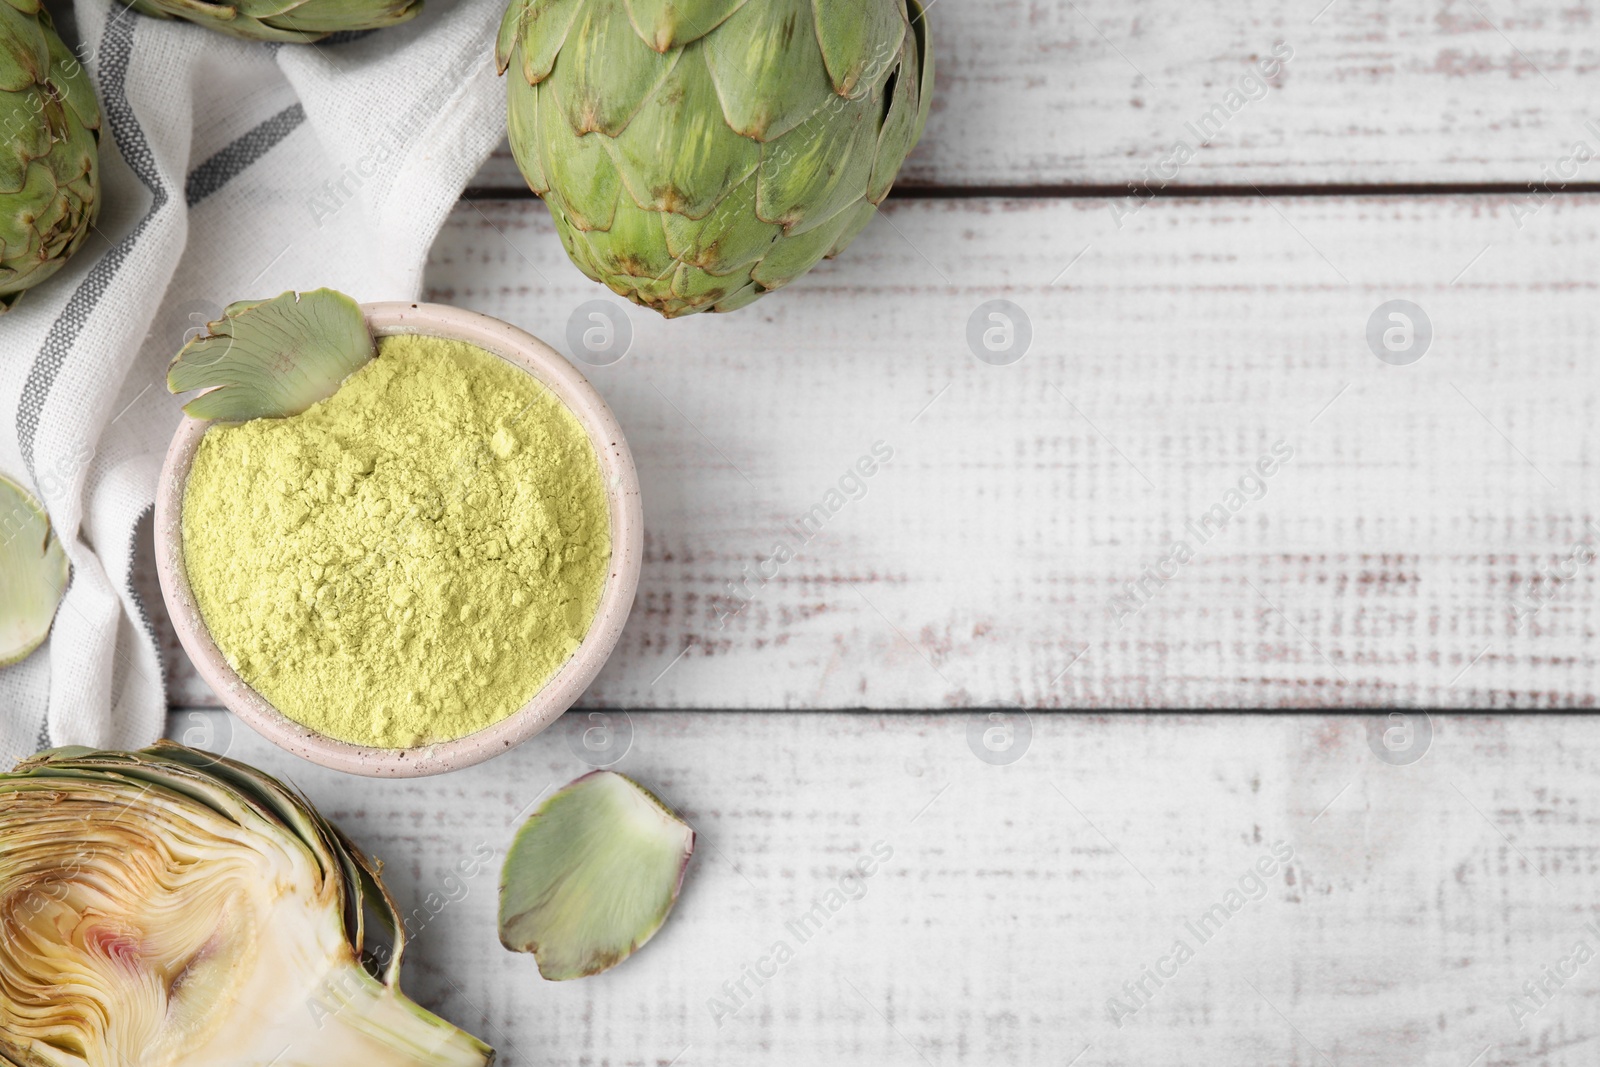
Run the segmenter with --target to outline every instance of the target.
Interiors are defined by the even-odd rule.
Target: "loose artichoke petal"
[[[786,235],[794,236],[824,224],[860,198],[869,184],[877,148],[878,131],[875,122],[882,105],[871,95],[852,101],[839,101],[837,114],[811,119],[775,142],[765,145],[758,189],[757,214],[765,221],[783,224]]]
[[[393,1067],[488,1067],[494,1054],[487,1046],[407,1000],[397,988],[399,947],[387,983],[363,970],[347,903],[359,905],[369,863],[301,799],[273,779],[231,761],[164,742],[139,753],[62,749],[35,756],[0,778],[0,980],[0,1062],[45,1067],[200,1067],[213,1064]]]
[[[500,937],[508,950],[534,953],[541,975],[548,980],[566,980],[599,973],[621,962],[649,940],[661,926],[676,901],[695,841],[695,832],[632,780],[613,772],[599,770],[574,781],[547,800],[518,833],[503,867],[500,900]]]
[[[715,87],[705,63],[702,46],[697,42],[683,51],[671,71],[615,141],[620,173],[636,205],[693,219],[705,218],[727,189],[744,180],[761,161],[761,145],[732,131],[721,119]]]
[[[880,81],[882,73],[895,64],[907,31],[907,14],[902,0],[812,0],[816,33],[834,90],[841,96],[853,97]]]
[[[657,51],[664,53],[673,48],[680,48],[703,37],[715,29],[747,0],[626,0],[631,22],[641,39]]]
[[[705,41],[707,62],[716,84],[725,119],[736,132],[765,142],[783,135],[836,100],[813,26],[811,0],[765,0],[744,5]]]
[[[168,388],[175,393],[199,389],[209,390],[187,404],[184,411],[195,418],[237,421],[261,417],[281,417],[296,414],[334,393],[342,381],[375,355],[376,349],[360,308],[351,298],[326,288],[305,293],[286,292],[268,301],[236,303],[225,310],[223,319],[209,324],[207,334],[190,340],[173,360],[168,373]]]
[[[0,475],[0,667],[23,659],[46,640],[71,572],[64,551],[41,505],[19,485]]]
[[[661,56],[640,40],[631,26],[623,0],[588,0],[569,32],[549,81],[558,91],[569,128],[577,135],[600,132],[614,137],[623,130],[652,91],[664,80],[679,56],[677,52]]]

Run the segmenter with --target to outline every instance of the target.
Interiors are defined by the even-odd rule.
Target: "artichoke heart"
[[[917,0],[512,0],[499,29],[496,60],[507,79],[509,137],[514,157],[532,189],[543,197],[572,261],[591,278],[669,318],[705,310],[732,311],[801,276],[823,258],[837,255],[870,222],[924,128],[932,97],[934,67],[925,14]]]
[[[322,1065],[480,1067],[494,1062],[492,1049],[404,998],[397,986],[405,935],[374,866],[294,792],[247,766],[170,743],[137,752],[60,749],[34,756],[0,778],[0,1063],[26,1067],[268,1067],[318,1067]],[[394,943],[380,981],[363,967],[364,906],[391,928]]]

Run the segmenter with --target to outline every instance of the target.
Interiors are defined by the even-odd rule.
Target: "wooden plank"
[[[1600,66],[1597,0],[1519,0],[1494,4],[1448,0],[1401,6],[1378,0],[1312,0],[1288,6],[1263,0],[1079,0],[1075,3],[947,2],[931,8],[937,51],[937,95],[925,138],[903,172],[906,184],[945,186],[1122,186],[1169,157],[1180,140],[1196,154],[1169,177],[1174,186],[1267,184],[1540,182],[1580,139],[1600,154],[1600,134],[1588,125]],[[503,148],[473,184],[483,189],[523,187],[514,164]],[[1268,79],[1242,82],[1275,48],[1293,53]],[[1600,163],[1572,167],[1563,180],[1600,181]],[[1208,130],[1203,117],[1220,107]]]
[[[1600,816],[1600,736],[1591,717],[1437,718],[1427,755],[1404,767],[1377,758],[1361,717],[1034,716],[1028,750],[1010,766],[980,762],[967,744],[968,715],[635,714],[631,749],[617,766],[676,804],[701,835],[680,904],[658,937],[615,971],[583,981],[542,983],[530,958],[502,951],[494,930],[498,857],[462,880],[454,865],[508,847],[514,828],[542,793],[588,770],[568,746],[570,720],[488,765],[420,782],[365,781],[310,767],[240,729],[211,722],[213,742],[298,784],[361,845],[384,860],[387,881],[414,924],[406,987],[423,1003],[499,1045],[505,1065],[745,1065],[761,1063],[868,1063],[912,1067],[1013,1063],[1119,1067],[1176,1062],[1388,1067],[1397,1060],[1441,1067],[1590,1067],[1600,1008],[1591,959],[1558,987],[1544,977],[1582,940],[1593,954],[1594,823]],[[891,854],[862,880],[846,873],[875,847]],[[1553,994],[1542,1008],[1522,998],[1524,983],[1544,981]],[[207,721],[174,720],[175,731],[199,735]],[[1143,980],[1150,995],[1135,999],[1123,986]],[[1148,966],[1169,972],[1159,987],[1144,977]],[[791,955],[775,968],[780,941]]]
[[[899,204],[840,259],[739,314],[668,321],[630,306],[632,349],[618,364],[587,369],[624,424],[639,463],[649,532],[634,619],[586,700],[604,707],[827,708],[1233,706],[1412,703],[1453,706],[1594,706],[1596,569],[1581,559],[1600,486],[1596,430],[1600,196],[1557,200],[1518,230],[1505,197],[1162,201],[1116,226],[1105,201],[931,201]],[[563,346],[578,305],[608,295],[569,266],[539,203],[464,204],[437,243],[428,276],[429,298],[493,313]],[[1032,350],[1009,367],[979,362],[968,345],[968,322],[983,301],[1014,300],[1032,321]],[[1368,318],[1392,299],[1416,301],[1432,319],[1431,349],[1410,367],[1381,363],[1367,343]],[[875,449],[894,453],[869,479],[848,473]],[[1516,610],[1549,600],[1520,630]]]

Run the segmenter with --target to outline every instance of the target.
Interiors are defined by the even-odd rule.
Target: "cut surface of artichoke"
[[[64,551],[41,505],[17,484],[0,475],[0,667],[24,659],[46,639],[67,584],[70,570]]]
[[[501,884],[500,929],[502,943],[511,950],[534,953],[541,975],[548,980],[566,980],[600,973],[625,959],[654,936],[675,904],[694,845],[695,832],[651,794],[623,775],[598,770],[575,781],[548,799],[519,832],[504,865]]]
[[[381,981],[362,967],[363,904],[392,926],[396,913],[371,864],[297,795],[252,768],[164,742],[137,753],[64,749],[35,756],[0,778],[0,1063],[26,1067],[332,1067],[480,1067],[494,1062],[492,1049],[406,999],[397,984],[404,929],[394,931],[395,945]]]

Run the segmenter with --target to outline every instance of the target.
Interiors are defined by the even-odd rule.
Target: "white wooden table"
[[[1410,765],[1369,742],[1367,715],[1155,716],[1138,708],[1592,708],[1600,688],[1594,651],[1600,396],[1600,162],[1574,159],[1575,144],[1600,152],[1600,2],[1244,2],[943,0],[932,8],[940,65],[935,112],[898,195],[843,257],[739,314],[668,322],[630,308],[634,342],[623,361],[588,371],[626,427],[640,466],[650,533],[633,622],[583,706],[631,721],[632,745],[619,764],[682,806],[703,836],[680,909],[654,944],[609,976],[552,986],[494,943],[492,878],[426,922],[411,974],[418,997],[498,1043],[510,1064],[1272,1064],[1588,1067],[1600,1045],[1600,962],[1581,966],[1543,1005],[1511,1001],[1582,942],[1600,953],[1593,877],[1600,806],[1600,728],[1588,717],[1435,715],[1428,754]],[[231,724],[168,640],[173,730],[290,776],[389,865],[391,885],[415,907],[478,842],[503,850],[520,811],[587,767],[569,744],[577,717],[474,771],[411,784],[358,781],[308,767]],[[545,213],[502,154],[489,164],[435,246],[428,297],[500,316],[561,345],[578,304],[607,296],[568,265]],[[894,456],[740,612],[728,590],[879,441]],[[1006,366],[974,358],[968,320],[988,300],[1012,301],[1032,326],[1027,354]],[[1380,360],[1367,336],[1376,311],[1395,299],[1417,305],[1432,328],[1426,353],[1406,366]],[[804,945],[787,927],[880,840],[894,857]],[[967,736],[976,708],[1029,708],[1031,741],[1010,765],[981,761]],[[1204,945],[1186,929],[1282,840],[1294,857]],[[1150,202],[1127,195],[1184,142],[1207,120],[1214,134]],[[761,986],[735,983],[782,939],[796,956]],[[1230,521],[1203,539],[1187,531],[1221,506]],[[1273,51],[1289,56],[1270,79],[1244,80]],[[1158,989],[1144,967],[1175,969]]]

